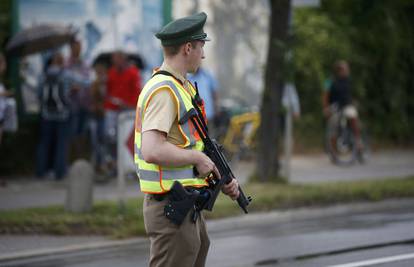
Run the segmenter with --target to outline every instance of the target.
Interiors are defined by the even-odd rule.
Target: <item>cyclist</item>
[[[336,147],[336,136],[335,132],[339,119],[341,113],[347,118],[354,135],[358,153],[360,155],[362,148],[362,144],[359,124],[358,121],[358,113],[356,108],[352,103],[352,84],[350,76],[350,70],[348,62],[344,60],[338,60],[333,67],[333,73],[334,75],[333,80],[327,81],[324,89],[322,102],[323,104],[323,112],[328,121],[329,131],[334,131],[329,141],[332,147]]]

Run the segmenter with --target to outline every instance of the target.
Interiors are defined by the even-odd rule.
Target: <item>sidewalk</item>
[[[7,210],[23,208],[37,207],[41,207],[53,205],[64,205],[66,199],[67,189],[67,180],[61,181],[39,180],[34,177],[22,177],[8,181],[6,186],[0,188],[0,210]],[[106,200],[118,200],[119,198],[117,180],[115,178],[106,183],[95,183],[93,189],[93,201]],[[125,193],[124,197],[127,198],[138,197],[142,194],[139,188],[139,181],[135,178],[126,178]],[[241,182],[245,182],[252,171],[253,165],[252,163],[246,163],[234,169],[235,174]]]
[[[394,150],[376,153],[363,165],[358,164],[348,167],[341,167],[331,164],[328,158],[325,154],[320,154],[304,156],[294,156],[291,165],[291,183],[310,183],[340,181],[346,181],[362,179],[400,178],[405,176],[414,175],[414,151],[404,151]],[[65,204],[66,190],[65,182],[43,181],[39,181],[32,177],[26,177],[12,180],[4,187],[0,187],[0,210],[4,210],[20,208],[37,207],[52,205],[61,205]],[[117,184],[117,180],[113,179],[108,183],[100,184],[95,182],[93,200],[115,200],[119,199]],[[232,166],[236,177],[242,184],[246,182],[254,167],[254,162],[241,162],[235,166]],[[138,197],[141,193],[139,189],[139,182],[135,179],[126,179],[125,198]]]
[[[0,210],[6,210],[22,208],[39,207],[54,205],[65,205],[67,190],[66,181],[52,181],[38,180],[35,178],[26,177],[9,181],[5,187],[0,187]],[[115,200],[119,199],[117,180],[114,179],[106,183],[95,183],[93,189],[93,197],[94,201],[99,200]],[[138,180],[132,179],[126,179],[125,198],[137,197],[141,194]]]

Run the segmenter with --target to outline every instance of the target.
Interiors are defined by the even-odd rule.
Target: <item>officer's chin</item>
[[[189,70],[188,72],[192,74],[195,74],[199,68],[200,67],[196,67],[196,68]]]

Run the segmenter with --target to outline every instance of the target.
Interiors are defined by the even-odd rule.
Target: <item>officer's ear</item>
[[[184,53],[185,55],[189,55],[191,51],[193,48],[193,46],[191,42],[188,42],[184,44],[183,47]]]

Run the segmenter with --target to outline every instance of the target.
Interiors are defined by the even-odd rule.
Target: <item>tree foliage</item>
[[[414,1],[400,0],[395,1],[389,0],[374,1],[370,0],[361,1],[357,0],[336,0],[332,1],[322,1],[321,7],[317,9],[296,9],[294,15],[294,60],[295,80],[302,102],[303,118],[300,123],[299,127],[318,133],[322,128],[322,122],[320,96],[324,81],[330,76],[332,63],[338,59],[345,59],[350,62],[353,82],[354,86],[353,91],[359,110],[371,135],[377,138],[401,142],[406,142],[412,140],[411,135],[414,129],[414,122],[412,118],[414,109],[414,78],[412,74],[414,70],[414,34],[412,27],[414,20],[412,16],[414,9]]]
[[[0,49],[3,53],[6,42],[6,41],[10,34],[11,26],[10,28],[11,18],[11,6],[12,4],[10,0],[5,0],[7,1],[0,1],[0,30],[1,28],[0,35],[0,39],[1,49]]]

